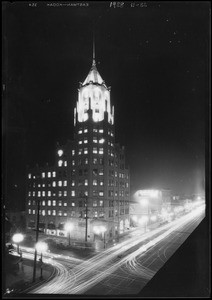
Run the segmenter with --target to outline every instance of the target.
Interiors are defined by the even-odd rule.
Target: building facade
[[[108,240],[116,238],[125,231],[129,229],[129,209],[130,187],[130,175],[125,162],[125,149],[115,142],[114,114],[114,106],[112,106],[110,96],[110,87],[107,87],[96,67],[95,59],[93,56],[93,63],[90,71],[84,82],[80,84],[78,91],[78,98],[74,112],[74,137],[73,141],[69,141],[63,146],[57,145],[55,161],[55,165],[51,167],[47,165],[42,168],[38,166],[28,170],[27,179],[27,228],[32,229],[36,227],[38,203],[39,201],[39,227],[46,235],[60,236],[65,237],[70,234],[70,237],[77,240],[94,242],[97,238]],[[65,229],[65,223],[72,223],[72,229],[69,233]]]

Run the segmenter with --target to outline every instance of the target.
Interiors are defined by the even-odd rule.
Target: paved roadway
[[[52,264],[56,267],[55,277],[29,292],[35,294],[75,294],[98,295],[130,295],[137,294],[163,265],[185,240],[198,225],[205,216],[205,208],[203,205],[201,209],[199,208],[176,220],[151,231],[141,235],[139,230],[135,231],[132,237],[100,253],[95,256],[85,260],[75,259],[68,256],[64,256],[49,254],[45,255],[45,262]],[[33,254],[28,253],[27,255],[33,256]]]

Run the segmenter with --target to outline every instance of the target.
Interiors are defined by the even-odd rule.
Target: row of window
[[[47,215],[49,216],[51,215],[56,216],[56,210],[47,210]],[[67,216],[67,212],[59,211],[57,213],[58,216]],[[28,209],[28,214],[36,214],[36,210],[34,209]],[[45,210],[41,210],[40,213],[40,215],[44,216],[46,215],[46,211]]]
[[[56,206],[56,204],[59,206],[67,206],[67,202],[57,201],[56,203],[56,200],[50,200],[46,201],[44,199],[41,203],[42,206],[48,205],[49,206]],[[32,205],[37,205],[36,201],[34,200],[28,200],[28,204],[29,206]],[[75,204],[76,203],[72,202],[73,205],[71,206],[75,206]]]
[[[47,191],[49,192],[42,191],[38,191],[36,196],[36,193],[34,190],[33,192],[29,191],[28,194],[29,197],[33,196],[33,197],[37,196],[40,197],[44,197],[49,196],[47,197],[56,196],[56,192]],[[58,191],[58,193],[57,193],[59,197],[63,197],[62,196],[66,197],[67,195],[67,191]]]
[[[56,172],[54,171],[52,172],[45,172],[47,173],[43,172],[41,173],[41,177],[44,178],[46,177],[51,178],[52,177],[56,177]],[[29,173],[28,176],[29,179],[33,178],[34,180],[36,178],[35,174],[33,177],[31,173]]]
[[[48,184],[48,187],[67,187],[67,180],[63,181],[57,181],[59,182],[53,181],[54,182]],[[79,179],[78,183],[78,187],[79,186],[83,185],[88,186],[88,179]],[[118,187],[118,181],[111,179],[109,179],[108,182],[108,186],[113,186]],[[101,180],[93,179],[93,185],[96,186],[97,186],[99,182],[100,187],[101,186],[105,185],[104,184],[103,180]],[[82,170],[81,168],[79,171],[79,176],[85,175],[84,176],[88,175],[88,170],[86,169]],[[119,182],[121,188],[127,188],[129,187],[129,183],[127,182],[125,183],[121,181],[120,184]],[[98,170],[94,168],[93,175],[98,175]],[[41,186],[44,187],[46,186],[45,183],[43,184],[37,184],[37,187],[40,188]],[[99,175],[103,175],[104,174],[103,169],[100,169],[99,171]],[[33,195],[34,196],[36,195],[35,192],[29,192],[29,196]],[[74,186],[75,186],[75,180],[71,180],[71,185]],[[37,197],[41,197],[41,191],[38,191]],[[30,187],[35,187],[34,188],[36,187],[35,181],[32,186],[30,183]],[[48,196],[51,196],[51,191],[48,191]],[[68,195],[67,194],[65,190],[64,192],[64,196]],[[44,191],[43,196],[45,196],[45,192]]]

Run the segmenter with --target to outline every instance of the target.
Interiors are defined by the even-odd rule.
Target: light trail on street
[[[189,228],[194,227],[195,222],[200,222],[203,217],[205,206],[201,207],[176,220],[144,234],[139,237],[135,236],[108,249],[87,260],[70,265],[69,260],[63,256],[61,263],[63,267],[61,278],[60,275],[43,285],[33,290],[31,293],[38,294],[77,294],[92,293],[92,290],[99,289],[99,294],[104,293],[102,286],[107,281],[111,282],[112,279],[117,281],[115,287],[128,280],[128,283],[136,282],[137,278],[142,278],[144,283],[150,280],[167,259],[164,254],[162,258],[160,253],[168,250],[171,244],[173,248],[173,253],[177,250],[178,243],[173,242],[181,235],[175,232],[186,231],[189,223]],[[158,260],[153,253],[157,247],[157,255],[161,263],[158,265]],[[122,284],[120,290],[125,294],[126,285]],[[132,284],[133,288],[128,288],[129,293],[136,290]],[[56,257],[51,260],[57,260],[60,258]],[[122,258],[118,258],[121,254]],[[152,260],[149,259],[152,255]],[[121,292],[118,289],[117,293]],[[119,274],[121,271],[121,277]]]

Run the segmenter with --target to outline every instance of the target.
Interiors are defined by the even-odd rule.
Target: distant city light
[[[157,198],[159,195],[159,190],[138,190],[135,194],[136,197],[141,197],[145,196],[148,197]]]
[[[154,215],[150,217],[150,220],[154,222],[155,221],[157,220],[157,216],[155,215]]]
[[[132,218],[133,221],[137,222],[138,219],[137,216],[134,215]]]

